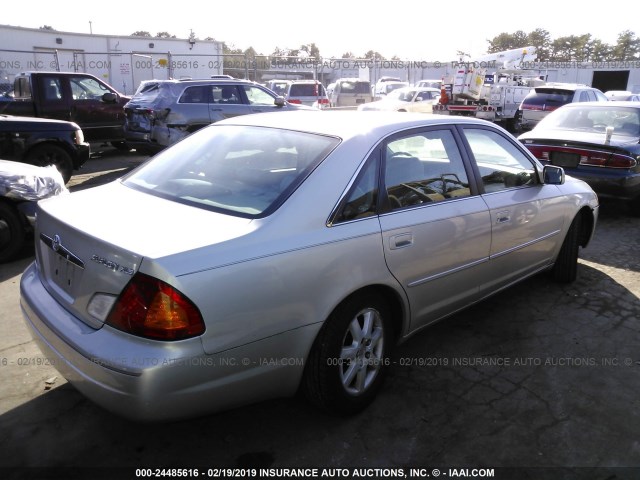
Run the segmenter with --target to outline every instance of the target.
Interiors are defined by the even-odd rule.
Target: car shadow
[[[117,417],[87,400],[68,384],[63,384],[0,415],[2,466],[50,467],[129,468],[132,477],[135,469],[180,466],[211,468],[254,468],[311,466],[346,467],[447,465],[556,466],[636,465],[640,460],[640,452],[628,448],[636,439],[640,421],[628,413],[640,387],[640,376],[635,375],[637,351],[627,337],[640,315],[636,296],[608,275],[580,263],[578,280],[569,286],[556,284],[545,274],[538,275],[420,332],[395,350],[384,387],[373,404],[357,416],[343,417],[323,413],[299,398],[273,400],[191,420],[145,425]]]

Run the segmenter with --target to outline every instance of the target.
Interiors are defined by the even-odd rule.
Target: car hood
[[[79,129],[79,126],[75,123],[62,120],[49,119],[45,118],[25,117],[0,114],[0,131],[19,131],[23,132],[28,131],[41,131],[62,130],[68,130],[70,131]]]
[[[530,141],[539,142],[549,141],[587,144],[605,145],[606,135],[602,133],[586,132],[573,130],[542,128],[536,128],[517,137],[522,143],[529,143]],[[624,135],[616,135],[615,130],[608,145],[625,148],[634,145],[638,145],[639,141],[638,137],[631,137]]]
[[[393,111],[404,106],[410,106],[411,102],[400,101],[388,99],[384,99],[373,102],[363,104],[361,110],[389,110]]]

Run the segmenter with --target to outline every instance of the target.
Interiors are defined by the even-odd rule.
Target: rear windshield
[[[523,101],[523,107],[535,107],[550,106],[557,107],[571,102],[574,95],[573,91],[549,89],[537,90],[529,94]]]
[[[276,210],[340,141],[336,138],[301,132],[263,127],[214,125],[195,133],[160,154],[124,179],[125,185],[174,201],[197,207],[248,218],[257,218],[265,216]]]
[[[365,81],[342,81],[340,84],[340,89],[341,93],[358,94],[370,94],[371,90],[370,83]]]
[[[572,107],[557,110],[543,119],[539,124],[546,128],[575,130],[591,132],[606,133],[607,127],[613,127],[613,135],[619,135],[635,137],[640,137],[640,109],[623,107],[611,107],[601,108],[588,105]]]
[[[292,84],[290,88],[289,95],[291,97],[305,97],[326,96],[326,94],[323,85],[319,84]]]

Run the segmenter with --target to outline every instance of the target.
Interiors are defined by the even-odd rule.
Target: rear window
[[[152,160],[125,178],[123,184],[153,195],[197,207],[248,218],[257,218],[265,216],[276,210],[340,141],[336,138],[301,132],[263,127],[214,125],[197,132],[159,154]]]
[[[305,97],[326,96],[324,88],[321,84],[292,84],[290,88],[289,95],[291,97]]]
[[[576,105],[558,110],[547,116],[539,124],[545,128],[574,130],[590,132],[606,133],[607,127],[612,127],[614,135],[632,136],[630,137],[640,137],[640,109],[624,107],[596,107],[587,105],[581,106]]]
[[[554,89],[541,89],[530,93],[523,101],[522,106],[524,108],[537,109],[543,110],[550,109],[554,109],[558,107],[571,102],[574,95],[573,91]]]
[[[370,82],[364,81],[342,81],[340,84],[340,89],[341,93],[362,94],[370,94],[371,92]]]

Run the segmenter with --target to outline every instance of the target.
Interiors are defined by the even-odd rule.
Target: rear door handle
[[[404,234],[395,235],[390,238],[390,249],[398,249],[407,247],[413,245],[413,237],[412,233],[402,233]]]
[[[502,211],[497,213],[496,216],[496,222],[497,224],[509,222],[510,220],[510,213],[507,209],[506,211]]]

